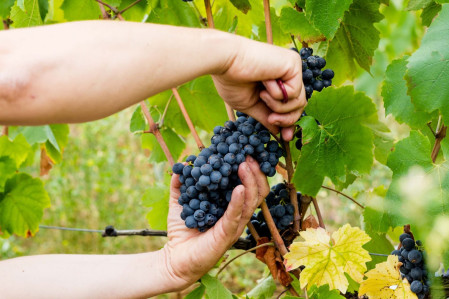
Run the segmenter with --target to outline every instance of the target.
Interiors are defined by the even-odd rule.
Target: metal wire
[[[102,233],[105,231],[103,230],[83,229],[81,228],[72,228],[55,226],[39,225],[39,228],[44,229],[52,229],[57,230],[72,231],[83,232],[98,233]]]

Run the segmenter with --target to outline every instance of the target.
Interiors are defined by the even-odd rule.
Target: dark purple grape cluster
[[[429,287],[430,283],[428,280],[428,275],[425,264],[421,241],[415,241],[411,235],[406,233],[402,233],[399,238],[402,245],[400,249],[392,251],[392,255],[398,256],[398,260],[402,263],[400,270],[402,278],[406,278],[410,284],[411,290],[413,292],[421,299],[425,298],[429,292]]]
[[[290,199],[289,191],[284,183],[279,183],[271,188],[271,190],[265,199],[266,202],[278,230],[281,231],[289,227],[293,223],[294,217],[294,207],[291,202]],[[270,237],[271,235],[262,212],[261,210],[258,213],[253,215],[251,222],[260,236],[263,237]],[[256,243],[254,237],[250,233],[249,229],[247,229],[247,239],[251,241],[253,246]],[[298,205],[300,205],[301,199],[301,193],[297,192]]]
[[[313,55],[313,49],[309,48],[303,48],[299,51],[302,61],[302,72],[304,87],[305,87],[306,97],[308,100],[312,95],[314,90],[319,92],[323,90],[323,89],[332,85],[332,80],[334,76],[334,72],[330,69],[326,69],[322,70],[326,64],[326,60],[319,56]]]
[[[223,215],[231,199],[233,189],[241,183],[238,174],[239,165],[250,155],[257,160],[263,173],[272,178],[276,173],[276,167],[280,157],[284,155],[284,151],[275,140],[271,140],[270,132],[260,123],[255,119],[241,112],[237,112],[237,121],[228,121],[222,126],[215,127],[210,146],[202,150],[198,156],[192,155],[186,159],[187,164],[177,163],[173,166],[173,172],[180,175],[179,180],[182,184],[180,188],[181,194],[177,202],[184,207],[181,216],[188,228],[197,228],[202,232],[213,226]]]

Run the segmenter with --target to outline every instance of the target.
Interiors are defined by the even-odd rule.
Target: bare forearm
[[[28,125],[63,122],[81,122],[102,118],[157,93],[205,74],[221,72],[232,59],[232,49],[236,45],[228,42],[228,35],[216,31],[184,28],[150,24],[104,21],[89,21],[47,26],[24,30],[15,30],[0,33],[0,123]]]
[[[1,279],[0,292],[2,298],[145,298],[172,291],[169,279],[163,266],[165,258],[162,251],[148,253],[128,255],[48,255],[24,257],[0,262],[0,275]]]

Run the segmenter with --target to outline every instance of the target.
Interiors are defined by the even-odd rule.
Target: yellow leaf
[[[325,230],[321,228],[315,229],[308,229],[299,234],[305,240],[300,242],[294,242],[290,247],[290,252],[285,255],[285,264],[288,271],[295,269],[304,264],[305,268],[301,273],[300,280],[301,286],[307,286],[308,290],[313,285],[319,286],[329,284],[330,290],[337,289],[344,293],[346,292],[349,283],[344,273],[346,272],[351,278],[360,283],[363,279],[363,274],[366,270],[366,262],[371,260],[368,251],[362,248],[364,244],[370,241],[370,237],[364,232],[358,228],[346,224],[337,231],[332,234],[332,239]]]
[[[375,269],[371,270],[366,273],[367,279],[361,283],[359,290],[359,295],[366,295],[371,299],[387,299],[391,298],[400,299],[413,299],[418,297],[410,290],[410,286],[407,279],[401,280],[399,269],[402,263],[398,262],[398,256],[389,255],[387,261],[376,265]]]

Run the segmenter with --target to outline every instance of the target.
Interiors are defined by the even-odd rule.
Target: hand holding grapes
[[[306,99],[302,81],[301,62],[297,54],[293,51],[242,38],[234,56],[228,64],[224,72],[213,76],[216,87],[222,98],[232,107],[237,110],[253,116],[271,131],[277,133],[281,127],[283,138],[290,141],[293,137],[293,130],[291,126],[298,120],[306,104]],[[282,102],[284,98],[282,91],[276,82],[276,78],[282,80],[289,98],[287,103]]]
[[[206,232],[202,233],[197,230],[187,228],[184,222],[179,216],[183,208],[178,203],[180,191],[179,175],[174,174],[171,181],[170,208],[168,219],[168,236],[169,240],[163,250],[166,272],[169,277],[168,281],[174,285],[176,289],[182,289],[193,283],[213,267],[219,259],[240,236],[255,210],[270,190],[265,175],[260,171],[258,163],[248,156],[247,161],[239,166],[239,176],[242,181],[242,185],[237,186],[232,193],[232,199],[223,217],[210,229]]]

